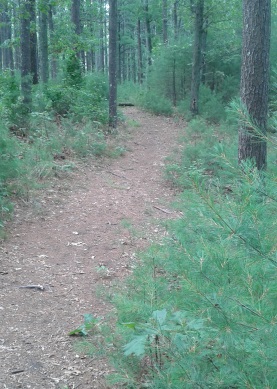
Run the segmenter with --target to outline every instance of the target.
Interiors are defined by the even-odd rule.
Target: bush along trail
[[[16,206],[13,220],[8,227],[7,238],[1,244],[0,259],[0,387],[5,389],[26,388],[36,389],[69,388],[87,389],[115,387],[115,384],[107,385],[105,378],[113,369],[107,360],[107,345],[98,333],[97,327],[104,325],[114,313],[114,308],[108,301],[107,296],[112,297],[116,286],[126,276],[130,274],[137,259],[137,252],[165,233],[160,220],[175,218],[178,212],[169,208],[175,192],[164,180],[164,169],[165,159],[178,148],[177,141],[178,135],[183,127],[171,118],[157,117],[138,110],[134,107],[126,107],[127,127],[125,131],[124,147],[126,151],[123,156],[103,162],[96,160],[76,171],[64,181],[57,181],[45,189],[30,205]],[[72,335],[83,335],[94,330],[93,341],[78,342]]]

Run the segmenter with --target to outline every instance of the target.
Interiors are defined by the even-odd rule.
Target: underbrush
[[[277,388],[276,363],[277,308],[276,291],[277,244],[276,229],[276,203],[277,199],[276,164],[266,173],[261,176],[251,163],[245,163],[243,171],[236,166],[234,139],[235,133],[226,133],[226,129],[215,127],[206,127],[204,121],[197,119],[190,125],[183,154],[175,163],[174,184],[179,186],[180,193],[176,206],[182,216],[176,220],[167,222],[167,238],[152,246],[141,255],[131,277],[115,296],[113,302],[117,310],[117,322],[110,352],[116,372],[108,378],[111,385],[127,388],[177,389],[184,388],[217,388],[227,389],[254,388]]]
[[[45,180],[54,176],[61,177],[74,168],[74,161],[79,158],[109,156],[114,157],[123,153],[123,148],[110,146],[107,141],[106,126],[108,121],[107,98],[108,90],[105,75],[95,73],[85,76],[78,74],[77,80],[75,73],[67,73],[66,78],[54,84],[50,82],[47,86],[34,86],[32,94],[32,111],[27,119],[22,120],[21,110],[22,104],[20,93],[20,76],[2,72],[0,76],[0,96],[2,97],[0,107],[0,115],[2,123],[0,130],[0,230],[12,211],[13,198],[20,197],[28,200],[32,190],[41,186]],[[78,80],[79,85],[75,85]],[[28,122],[28,127],[24,126]]]
[[[118,97],[120,102],[127,103],[131,103],[136,105],[154,114],[159,115],[171,116],[173,113],[173,109],[171,101],[167,98],[153,90],[153,91],[144,86],[143,86],[129,82],[126,82],[119,86],[118,91]]]

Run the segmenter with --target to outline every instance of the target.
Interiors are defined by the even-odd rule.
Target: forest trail
[[[111,293],[113,283],[130,274],[132,262],[135,258],[135,253],[164,232],[159,220],[176,216],[170,205],[175,193],[163,180],[163,168],[166,158],[178,148],[178,136],[184,125],[169,118],[154,116],[132,107],[123,109],[127,119],[137,124],[128,130],[129,135],[124,143],[127,150],[123,157],[103,162],[94,161],[82,171],[78,170],[71,177],[46,189],[32,207],[16,207],[14,220],[10,225],[8,238],[0,246],[0,389],[79,389],[106,388],[104,378],[110,369],[105,360],[98,357],[87,357],[76,349],[76,340],[67,334],[83,323],[83,314],[90,313],[98,317],[106,317],[112,308],[99,293],[99,286]],[[31,285],[36,285],[44,288],[25,288]],[[138,232],[132,236],[130,228]]]

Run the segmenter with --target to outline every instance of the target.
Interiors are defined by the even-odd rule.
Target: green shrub
[[[58,84],[56,83],[50,83],[45,91],[46,99],[51,102],[43,106],[47,109],[52,109],[54,113],[62,116],[69,115],[76,121],[96,121],[102,123],[102,124],[107,123],[108,117],[107,99],[108,95],[106,77],[97,73],[82,78],[82,83],[76,88],[65,83]],[[43,101],[43,96],[40,96],[42,103]]]
[[[119,103],[128,103],[137,104],[141,92],[142,86],[129,81],[124,82],[118,85],[118,99]]]
[[[160,115],[170,116],[173,114],[173,110],[171,102],[169,100],[162,96],[150,91],[144,91],[144,92],[140,97],[138,101],[138,104],[146,110],[157,115],[162,114]]]
[[[273,388],[277,385],[275,340],[277,333],[276,316],[277,312],[276,295],[276,206],[276,180],[272,177],[267,177],[266,187],[253,167],[246,168],[249,172],[245,177],[236,169],[233,178],[231,192],[225,193],[218,180],[214,186],[203,172],[196,168],[189,169],[190,189],[182,194],[178,207],[182,212],[182,218],[168,223],[168,238],[165,244],[151,248],[135,271],[123,296],[116,299],[119,331],[123,339],[125,357],[121,357],[121,369],[126,369],[126,376],[137,373],[136,379],[141,380],[151,388],[240,388]],[[146,372],[143,359],[149,360]],[[116,356],[118,365],[120,351]]]
[[[199,105],[200,115],[209,122],[214,123],[219,123],[222,121],[226,118],[225,108],[221,100],[220,95],[218,95],[212,92],[209,88],[204,85],[201,85],[200,90]]]
[[[76,94],[76,90],[67,86],[67,87],[61,84],[52,84],[50,83],[47,88],[45,94],[46,92],[46,96],[51,102],[50,108],[55,112],[53,113],[63,116],[67,114],[70,110],[72,103],[75,99]]]
[[[226,114],[225,105],[222,101],[222,97],[219,93],[217,94],[211,91],[211,89],[204,85],[201,85],[199,93],[199,115],[208,122],[212,124],[218,124],[226,119]],[[190,121],[193,117],[190,111],[190,101],[188,95],[187,98],[179,102],[177,108],[178,112],[186,119]]]
[[[3,225],[3,221],[8,215],[12,209],[12,204],[10,200],[10,197],[14,189],[13,185],[14,181],[21,175],[22,169],[22,163],[20,159],[20,149],[15,139],[11,137],[6,127],[1,125],[0,130],[0,230]]]
[[[235,133],[227,131],[225,126],[208,126],[203,119],[197,118],[191,121],[183,140],[186,146],[181,157],[169,165],[184,189],[175,205],[182,216],[167,223],[167,238],[159,244],[153,245],[141,256],[132,276],[128,279],[124,288],[115,296],[114,303],[117,309],[118,321],[115,337],[116,346],[114,360],[117,372],[111,379],[113,384],[123,383],[131,388],[146,387],[158,389],[165,388],[232,388],[236,389],[253,388],[275,388],[277,384],[275,339],[277,334],[276,270],[277,266],[276,207],[277,198],[276,165],[272,166],[269,173],[261,175],[250,162],[244,163],[243,170],[236,167]]]
[[[228,168],[229,160],[231,164],[237,159],[237,129],[224,123],[220,125],[210,125],[202,117],[197,117],[192,119],[184,130],[184,135],[181,136],[181,139],[186,146],[182,150],[181,154],[170,158],[166,166],[165,175],[170,182],[182,189],[189,187],[188,170],[191,166],[197,166],[203,168],[207,176],[215,178],[221,178],[227,185],[230,179],[230,173]]]
[[[14,125],[19,126],[22,119],[22,111],[23,109],[20,94],[20,78],[17,73],[13,74],[9,71],[0,73],[0,116],[5,123],[12,126]]]
[[[72,53],[67,59],[66,61],[65,70],[65,85],[74,88],[74,89],[78,89],[82,87],[83,83],[83,75],[81,62],[76,53]]]

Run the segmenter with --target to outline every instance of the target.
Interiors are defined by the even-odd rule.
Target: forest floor
[[[105,378],[112,368],[104,358],[87,356],[77,347],[76,339],[67,334],[83,323],[83,314],[90,313],[97,317],[108,317],[113,308],[104,297],[105,293],[113,294],[113,284],[130,274],[137,252],[165,233],[161,220],[176,217],[177,213],[169,207],[174,197],[174,189],[164,180],[164,164],[167,157],[178,150],[178,136],[185,125],[171,118],[155,116],[141,111],[134,107],[124,108],[124,113],[130,125],[123,129],[125,154],[117,159],[94,160],[81,165],[65,179],[56,179],[26,205],[22,202],[16,205],[14,219],[8,226],[6,239],[1,243],[0,252],[0,389],[7,389],[96,389],[106,388]]]

